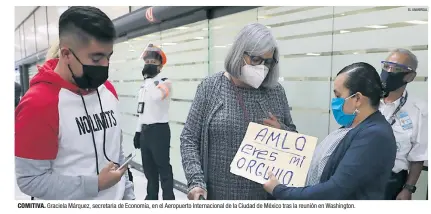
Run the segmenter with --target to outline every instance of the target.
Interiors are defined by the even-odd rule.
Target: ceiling
[[[22,21],[24,21],[28,16],[37,6],[15,6],[15,28],[17,28]]]

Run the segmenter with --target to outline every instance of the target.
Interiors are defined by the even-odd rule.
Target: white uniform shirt
[[[428,143],[428,118],[427,105],[426,101],[423,101],[416,99],[409,93],[406,101],[404,105],[395,116],[395,122],[392,127],[397,144],[397,151],[395,163],[392,172],[397,173],[403,170],[409,170],[409,161],[427,161],[428,157],[427,149]],[[379,109],[388,121],[392,115],[400,104],[401,98],[391,103],[385,103],[382,98]],[[407,92],[406,90],[403,95],[405,97]]]
[[[166,78],[161,78],[160,74],[153,78],[148,78],[144,80],[144,83],[141,87],[139,91],[138,98],[137,113],[139,117],[137,124],[136,132],[140,132],[142,124],[146,124],[146,125],[158,123],[167,123],[169,120],[169,108],[172,92],[171,82]]]

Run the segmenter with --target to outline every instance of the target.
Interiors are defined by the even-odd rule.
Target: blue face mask
[[[350,96],[347,98],[333,98],[332,101],[331,105],[333,114],[335,119],[338,124],[344,127],[350,127],[354,120],[356,116],[356,111],[352,114],[347,114],[343,112],[343,108],[345,101],[355,95],[355,94],[351,96]]]

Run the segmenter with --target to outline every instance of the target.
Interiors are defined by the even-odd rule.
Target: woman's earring
[[[357,109],[356,108],[354,112],[357,114],[361,112]]]

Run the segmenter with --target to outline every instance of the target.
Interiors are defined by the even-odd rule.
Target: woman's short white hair
[[[261,24],[257,23],[247,25],[240,31],[227,54],[225,61],[225,68],[228,73],[233,76],[237,78],[241,75],[241,67],[245,65],[244,56],[244,52],[254,56],[261,56],[269,52],[274,51],[274,59],[278,62],[279,59],[278,48],[276,41],[269,29],[265,26]],[[277,62],[270,70],[263,83],[262,84],[263,87],[270,88],[275,87],[277,84],[279,76],[279,66]]]

